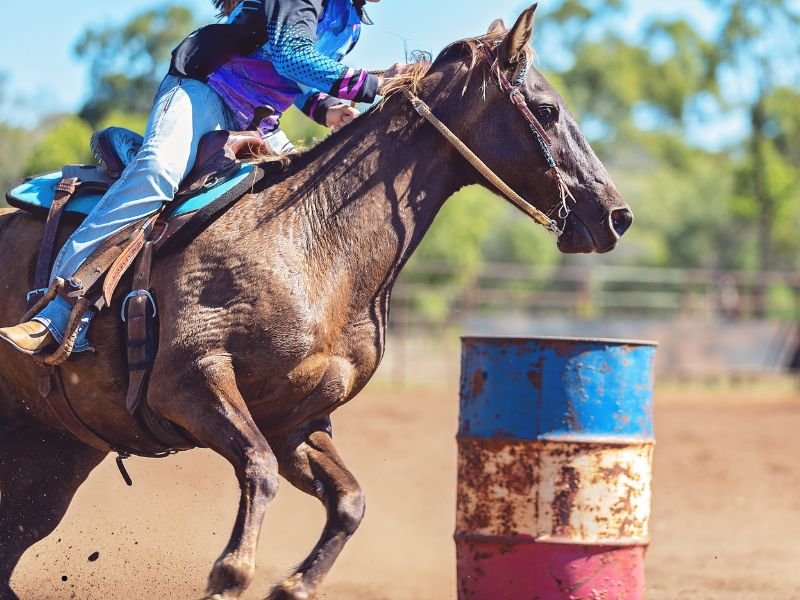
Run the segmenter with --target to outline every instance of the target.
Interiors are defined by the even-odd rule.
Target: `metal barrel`
[[[644,598],[644,556],[648,541],[652,453],[653,447],[652,406],[654,343],[596,339],[463,337],[462,342],[457,509],[455,532],[459,600],[631,600]]]

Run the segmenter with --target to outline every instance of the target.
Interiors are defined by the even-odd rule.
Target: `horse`
[[[333,444],[330,413],[357,395],[376,370],[383,356],[391,290],[399,273],[424,236],[444,201],[465,185],[496,186],[416,111],[408,96],[421,98],[438,118],[527,203],[557,220],[557,245],[562,252],[609,252],[632,222],[632,214],[555,89],[531,63],[534,5],[523,12],[510,30],[496,20],[487,34],[453,43],[435,58],[395,82],[396,91],[347,127],[291,160],[286,169],[267,176],[180,251],[166,254],[153,266],[151,287],[159,302],[159,347],[145,399],[149,410],[185,431],[189,443],[176,449],[205,446],[223,456],[234,468],[242,495],[230,540],[211,570],[205,599],[238,599],[254,578],[255,551],[266,507],[278,491],[279,477],[322,502],[327,520],[316,547],[296,569],[267,593],[270,600],[311,598],[364,516],[365,496]],[[74,437],[40,395],[31,359],[0,345],[0,600],[17,599],[8,581],[23,552],[56,529],[80,484],[109,452],[109,447]],[[160,449],[125,408],[126,370],[114,306],[96,317],[89,338],[97,352],[78,354],[60,367],[60,383],[83,424],[111,444],[146,455]],[[31,280],[42,223],[30,214],[9,210],[0,215],[0,255],[12,258],[0,273],[0,322],[13,323],[25,310],[25,285]],[[514,81],[523,101],[518,107],[497,81]],[[519,113],[532,112],[542,132],[537,135]]]

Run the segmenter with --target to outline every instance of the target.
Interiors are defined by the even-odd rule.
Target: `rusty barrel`
[[[462,341],[456,541],[459,600],[636,600],[644,597],[644,556],[648,541],[652,452],[653,448],[652,405],[654,343],[596,339],[463,337]]]

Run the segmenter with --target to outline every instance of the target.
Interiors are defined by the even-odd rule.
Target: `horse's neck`
[[[316,238],[312,246],[329,255],[346,254],[355,273],[373,273],[385,285],[390,285],[402,266],[419,244],[445,200],[466,182],[454,164],[454,153],[444,140],[398,97],[391,105],[358,120],[339,136],[341,142],[331,144],[305,169],[309,174],[300,190],[303,210]]]

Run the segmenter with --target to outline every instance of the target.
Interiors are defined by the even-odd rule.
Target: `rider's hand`
[[[352,107],[346,104],[339,104],[328,108],[326,115],[326,124],[334,133],[351,122],[360,115],[359,111]]]

